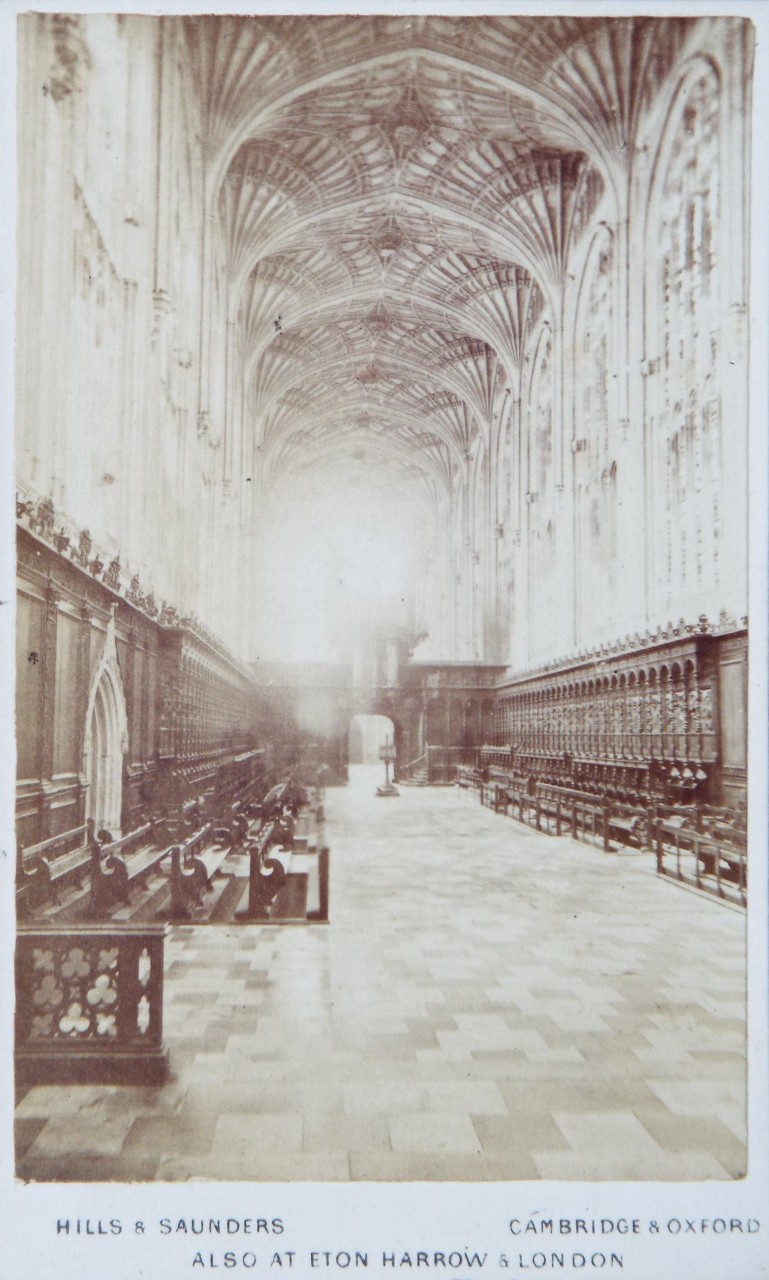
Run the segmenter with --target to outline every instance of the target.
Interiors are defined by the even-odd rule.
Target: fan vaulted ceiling
[[[638,116],[651,87],[685,45],[688,24],[641,19],[398,17],[189,18],[186,27],[200,99],[206,106],[205,132],[211,200],[224,234],[230,299],[244,334],[250,413],[263,458],[283,473],[337,459],[393,467],[449,482],[454,468],[489,443],[530,328],[546,306],[556,318],[578,195],[588,186],[593,209],[604,199],[620,209]]]

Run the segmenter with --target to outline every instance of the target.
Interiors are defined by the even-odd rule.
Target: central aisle
[[[163,1089],[31,1089],[16,1111],[32,1139],[18,1172],[30,1177],[267,1180],[698,1179],[735,1177],[744,1170],[744,916],[657,878],[649,855],[608,855],[581,843],[543,836],[480,807],[477,797],[455,789],[402,788],[399,799],[374,798],[382,769],[354,771],[350,788],[328,790],[326,838],[331,850],[330,924],[326,927],[175,928],[169,940],[165,1008],[173,1078]]]

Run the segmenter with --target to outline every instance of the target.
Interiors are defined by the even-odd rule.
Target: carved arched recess
[[[122,800],[123,758],[128,748],[128,728],[126,702],[118,661],[115,634],[115,619],[113,610],[107,628],[104,649],[92,681],[87,705],[83,773],[87,781],[86,816],[93,819],[96,831],[105,827],[114,835],[120,833]]]
[[[677,615],[702,596],[703,587],[718,590],[720,575],[722,409],[719,363],[722,342],[719,250],[720,212],[721,83],[712,64],[700,59],[690,67],[675,96],[655,164],[647,224],[646,332],[649,353],[647,419],[651,457],[647,483],[651,485],[650,508],[653,512],[652,576],[655,608],[661,616],[675,609]]]
[[[616,308],[614,239],[608,229],[602,228],[594,237],[584,272],[575,333],[574,477],[576,545],[575,549],[577,642],[614,634],[617,624],[618,589],[617,570],[617,469],[611,443],[616,422],[614,386],[617,367],[615,348]]]

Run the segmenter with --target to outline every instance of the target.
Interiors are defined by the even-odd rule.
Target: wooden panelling
[[[722,764],[728,770],[744,770],[747,766],[747,734],[746,730],[747,708],[746,658],[739,656],[724,659],[719,663],[721,748]]]
[[[37,740],[39,728],[36,711],[39,701],[41,673],[41,656],[44,602],[21,591],[18,596],[16,643],[17,772],[18,778],[30,778],[35,776],[37,765]]]
[[[157,801],[164,787],[158,771],[159,724],[166,727],[165,740],[170,764],[181,758],[187,763],[255,745],[255,708],[253,687],[244,671],[207,641],[182,629],[163,627],[124,601],[116,603],[113,594],[70,560],[21,531],[19,539],[20,573],[17,643],[17,705],[19,782],[17,797],[18,836],[27,844],[77,825],[85,819],[87,780],[82,777],[89,694],[107,644],[110,614],[114,614],[115,641],[127,716],[128,748],[123,765],[123,825],[129,825]],[[161,647],[163,654],[162,680],[157,662]]]
[[[63,774],[76,772],[81,764],[76,758],[78,734],[77,722],[85,713],[77,705],[77,679],[79,628],[78,620],[60,611],[57,628],[57,646],[55,667],[53,777]]]
[[[140,761],[142,757],[142,745],[144,690],[143,678],[144,672],[144,653],[139,649],[135,649],[133,664],[133,682],[132,694],[128,708],[129,726],[130,759],[132,763]]]

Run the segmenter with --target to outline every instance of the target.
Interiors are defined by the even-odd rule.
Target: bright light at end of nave
[[[305,482],[271,522],[270,539],[274,546],[266,561],[274,578],[270,588],[269,647],[275,656],[294,661],[329,661],[339,657],[339,637],[374,621],[405,622],[411,599],[412,564],[416,532],[414,504],[404,501],[404,495],[378,490],[361,491],[347,483],[311,485]]]

